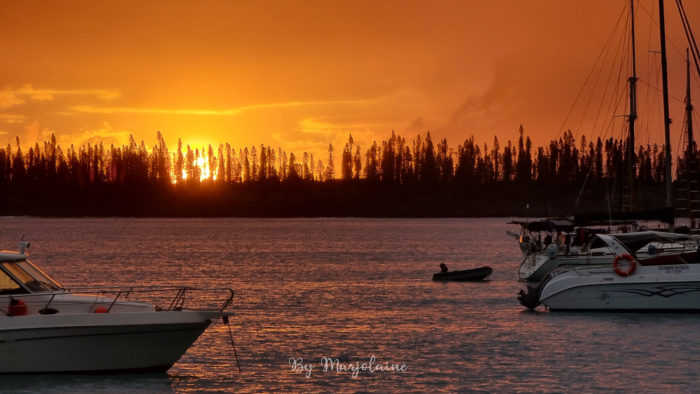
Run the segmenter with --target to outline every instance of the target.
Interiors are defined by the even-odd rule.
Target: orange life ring
[[[635,272],[636,267],[636,263],[634,259],[631,255],[627,254],[623,254],[617,256],[614,261],[613,266],[615,273],[623,277],[628,276]],[[622,259],[629,261],[629,268],[626,270],[624,270],[620,267],[619,262]]]

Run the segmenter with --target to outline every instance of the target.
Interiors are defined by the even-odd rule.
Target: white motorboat
[[[523,259],[518,269],[518,277],[520,281],[539,282],[549,273],[561,267],[573,268],[606,265],[612,264],[616,256],[615,252],[607,245],[598,238],[593,237],[590,241],[581,236],[584,241],[580,243],[559,245],[553,242],[540,249],[537,242],[534,247],[523,253]],[[638,259],[643,260],[660,256],[682,253],[695,246],[695,240],[684,236],[682,239],[650,236],[652,237],[643,236],[654,232],[643,232],[621,233],[617,235],[624,239],[632,239],[641,234],[641,239],[650,239],[648,243],[636,242],[630,246]],[[573,237],[565,236],[566,241]]]
[[[0,373],[88,373],[121,372],[164,372],[178,360],[213,321],[231,315],[226,309],[232,304],[233,291],[229,289],[213,289],[227,292],[217,307],[206,309],[188,309],[184,307],[185,295],[190,298],[198,289],[186,288],[132,288],[124,290],[109,290],[76,292],[65,289],[29,261],[25,252],[28,243],[21,243],[19,253],[0,252]],[[145,302],[128,300],[133,295],[159,294],[158,300],[166,300],[162,294],[169,294],[165,306],[158,306]]]
[[[553,271],[537,286],[528,286],[528,292],[521,291],[518,298],[523,305],[531,309],[541,304],[551,310],[594,310],[627,311],[700,311],[700,243],[686,235],[656,232],[641,232],[632,234],[614,236],[602,235],[596,236],[611,248],[617,256],[612,264],[585,267],[561,268]],[[650,243],[652,239],[678,242],[683,241],[696,242],[694,250],[686,249],[682,252],[661,254],[640,261],[631,250],[641,243]]]

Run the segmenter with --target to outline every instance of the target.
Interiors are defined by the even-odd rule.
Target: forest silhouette
[[[495,216],[558,216],[620,210],[626,178],[626,141],[612,138],[589,140],[583,135],[577,142],[569,130],[545,146],[534,147],[521,127],[518,142],[501,144],[495,136],[491,146],[477,144],[472,135],[454,149],[444,139],[434,142],[429,132],[410,141],[393,132],[389,138],[364,150],[350,137],[340,151],[329,145],[328,156],[322,160],[306,153],[300,156],[267,146],[234,149],[228,143],[200,150],[179,144],[174,151],[169,151],[159,131],[156,144],[149,149],[131,137],[128,145],[107,147],[102,144],[60,147],[54,136],[23,151],[19,141],[0,150],[0,215],[67,216],[142,216],[165,217],[199,216],[284,217],[348,216],[369,217],[472,217]],[[639,146],[635,154],[635,208],[642,210],[660,209],[664,204],[664,150],[662,146]]]

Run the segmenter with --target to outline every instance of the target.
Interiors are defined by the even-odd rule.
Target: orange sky
[[[429,129],[434,137],[446,138],[453,148],[471,135],[490,146],[494,135],[515,141],[520,123],[539,145],[560,136],[561,125],[592,136],[604,135],[604,130],[589,130],[574,116],[566,117],[598,54],[628,1],[624,0],[580,0],[420,1],[399,0],[249,1],[0,1],[0,47],[3,59],[0,63],[0,143],[7,144],[19,136],[24,143],[45,139],[53,131],[61,144],[98,141],[126,143],[129,133],[151,146],[159,129],[173,151],[178,137],[195,146],[228,142],[237,147],[265,144],[296,152],[324,153],[330,141],[340,151],[350,132],[365,150],[374,139],[386,139],[393,130],[410,138]],[[685,77],[680,52],[687,46],[680,32],[675,1],[667,0],[666,9],[670,40],[669,67],[672,73],[673,147],[678,142]],[[658,48],[658,32],[650,30],[648,13],[656,13],[656,0],[640,0],[638,19],[640,70]],[[661,140],[660,114],[641,133],[641,143]],[[691,21],[700,21],[700,1],[685,1]],[[657,82],[646,80],[639,93],[648,96]],[[700,88],[696,74],[694,89],[700,103]]]

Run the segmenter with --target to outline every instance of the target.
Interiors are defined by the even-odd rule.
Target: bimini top
[[[559,231],[564,232],[570,232],[574,230],[574,223],[570,220],[562,218],[547,218],[545,219],[538,219],[531,221],[512,221],[507,224],[517,224],[530,231],[538,232],[543,231],[555,232]]]

